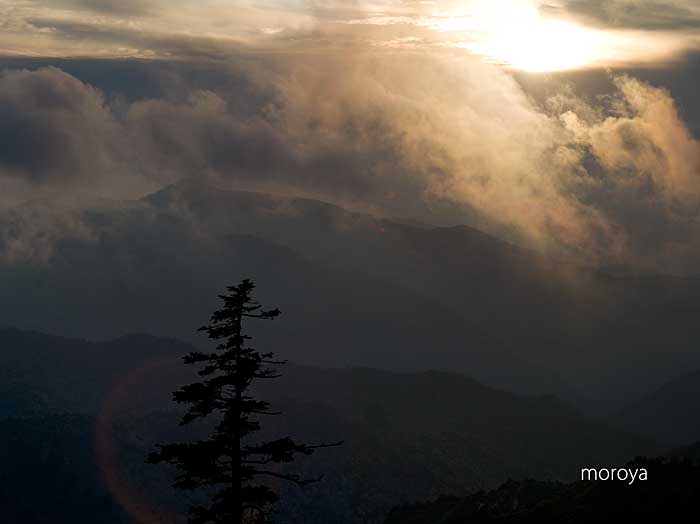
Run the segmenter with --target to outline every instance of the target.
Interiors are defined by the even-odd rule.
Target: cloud
[[[21,266],[27,263],[42,265],[52,262],[57,245],[75,240],[88,241],[94,238],[94,233],[76,210],[62,205],[48,205],[46,201],[34,203],[25,203],[18,207],[7,209],[0,208],[0,264],[17,264]]]
[[[129,139],[124,135],[124,128],[107,105],[101,92],[56,68],[48,67],[37,70],[7,70],[0,72],[0,179],[7,190],[3,196],[4,201],[21,199],[23,195],[31,195],[36,189],[49,188],[61,192],[92,191],[113,192],[117,195],[133,195],[153,185],[141,177],[138,163],[132,162]]]
[[[141,15],[151,12],[157,7],[163,5],[163,2],[158,0],[52,0],[52,5],[57,6],[64,6],[69,8],[80,9],[101,13],[131,15]]]
[[[210,172],[243,178],[250,177],[262,181],[285,169],[294,170],[295,159],[282,139],[282,134],[263,117],[239,118],[231,112],[225,99],[212,91],[196,91],[183,101],[149,100],[135,103],[129,108],[126,125],[138,152],[155,173],[160,172],[173,180],[189,173],[205,173]]]
[[[268,2],[163,0],[117,2],[110,0],[82,0],[34,1],[0,0],[0,53],[6,55],[73,57],[121,57],[199,59],[228,59],[242,52],[325,52],[372,46],[378,49],[422,50],[438,54],[475,52],[492,61],[523,67],[523,50],[544,53],[558,45],[557,61],[544,63],[577,67],[617,67],[633,64],[663,65],[700,46],[700,33],[697,22],[700,12],[688,2],[652,2],[615,0],[611,2],[578,2],[574,0],[442,0],[427,3],[389,0],[341,2],[292,2],[273,0]],[[562,59],[562,47],[570,54],[580,53],[584,56],[571,62]]]
[[[598,165],[590,168],[582,183],[575,184],[579,199],[587,205],[599,208],[608,221],[624,232],[627,251],[634,254],[635,261],[652,265],[660,259],[668,271],[671,267],[680,272],[691,271],[699,253],[698,232],[700,213],[700,144],[693,138],[682,120],[669,93],[629,77],[618,77],[616,81],[618,92],[611,102],[613,115],[585,121],[572,111],[562,114],[560,118],[580,149],[590,155]]]
[[[0,172],[7,176],[27,178],[39,182],[51,178],[64,180],[79,179],[111,171],[115,147],[119,135],[117,126],[98,91],[56,68],[47,68],[36,72],[24,71],[5,71],[0,74]]]
[[[254,78],[261,96],[257,111],[240,113],[241,100],[224,92],[200,91],[181,101],[148,100],[132,104],[126,121],[143,160],[156,173],[174,178],[204,172],[222,184],[309,195],[349,205],[431,220],[456,207],[464,220],[538,248],[599,263],[635,263],[685,272],[700,255],[696,240],[700,167],[700,145],[690,134],[669,93],[628,77],[615,78],[616,91],[595,106],[567,92],[550,100],[547,109],[534,106],[511,76],[474,58],[464,60],[424,56],[386,57],[359,55],[340,62],[330,57],[279,60],[237,71]]]
[[[269,2],[263,3],[177,0],[167,1],[160,0],[119,2],[108,0],[60,0],[56,2],[43,0],[26,1],[14,0],[0,0],[0,54],[14,56],[93,57],[190,58],[194,56],[217,58],[239,51],[241,44],[278,41],[280,30],[293,32],[313,29],[315,19],[308,9],[293,9],[285,2]]]
[[[652,30],[692,30],[696,32],[700,26],[700,7],[693,0],[662,0],[658,1],[648,0],[562,0],[557,2],[551,1],[546,1],[541,4],[541,9],[547,13],[559,14],[563,13],[577,17],[588,23],[606,27],[625,29]]]
[[[633,263],[687,273],[700,259],[698,220],[700,147],[680,117],[670,93],[629,77],[615,77],[615,91],[599,101],[585,100],[564,89],[541,107],[535,104],[507,72],[472,57],[434,56],[420,53],[392,55],[357,52],[338,61],[334,55],[268,55],[251,60],[245,55],[221,65],[206,85],[187,85],[188,69],[161,65],[165,80],[178,87],[156,96],[131,100],[110,96],[55,68],[4,71],[0,77],[0,136],[0,175],[26,194],[70,195],[87,191],[114,198],[134,196],[185,178],[210,179],[223,186],[281,192],[321,198],[357,208],[439,222],[467,222],[528,245],[594,263]]]
[[[507,71],[455,47],[478,34],[480,12],[502,32],[494,2],[288,2],[250,3],[78,0],[20,2],[0,0],[0,49],[7,54],[72,57],[148,57],[149,86],[123,97],[118,86],[107,94],[61,69],[9,70],[0,73],[0,206],[43,196],[71,198],[79,192],[129,199],[183,178],[206,178],[222,185],[316,197],[353,207],[441,223],[467,222],[518,242],[592,263],[633,263],[680,272],[690,272],[700,260],[698,226],[699,148],[680,116],[670,93],[627,76],[615,77],[613,92],[601,100],[586,100],[567,88],[538,106]],[[607,35],[626,35],[614,50],[623,63],[659,63],[695,45],[699,10],[691,1],[552,1],[538,3],[547,16],[568,17],[604,28]],[[9,220],[3,243],[12,253],[28,253],[40,230],[27,227],[42,222],[42,214]],[[125,82],[133,62],[119,61],[119,71],[100,84],[104,90]],[[81,232],[73,219],[59,219],[55,227]],[[529,13],[537,3],[524,0],[517,4]],[[63,63],[79,72],[79,61],[67,60]],[[103,61],[102,70],[117,62]]]

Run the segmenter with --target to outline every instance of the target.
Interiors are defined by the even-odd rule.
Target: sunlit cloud
[[[298,31],[310,28],[314,22],[313,14],[288,9],[271,2],[226,2],[219,0],[181,0],[140,2],[141,9],[127,9],[118,3],[105,0],[68,0],[56,1],[0,0],[0,53],[5,55],[56,56],[84,57],[88,56],[131,57],[187,57],[187,52],[173,44],[177,41],[217,49],[244,44],[253,44],[260,40],[268,39],[286,30]]]
[[[471,52],[488,61],[519,69],[538,72],[598,67],[663,64],[700,45],[700,29],[692,24],[680,22],[683,16],[700,19],[700,9],[679,0],[666,0],[670,11],[663,24],[654,24],[651,16],[664,1],[645,10],[643,1],[581,2],[574,0],[463,0],[416,1],[384,0],[347,2],[291,0],[227,1],[219,0],[154,0],[117,2],[112,0],[0,0],[0,53],[8,55],[57,56],[159,57],[184,58],[225,55],[227,49],[278,50],[293,51],[346,49],[348,45],[439,52]]]
[[[577,2],[517,0],[307,2],[298,0],[240,2],[177,0],[112,5],[109,0],[0,0],[0,53],[49,57],[130,57],[168,59],[147,64],[160,88],[139,91],[128,101],[107,81],[94,90],[95,79],[62,70],[69,61],[43,61],[60,67],[36,71],[11,70],[0,75],[6,137],[31,136],[32,148],[20,148],[7,141],[0,174],[5,199],[11,190],[13,203],[34,196],[39,187],[48,192],[90,190],[102,195],[131,197],[186,177],[210,175],[234,187],[297,194],[429,221],[436,209],[459,210],[458,220],[545,251],[573,253],[586,260],[612,262],[674,263],[681,273],[700,262],[700,180],[700,149],[692,123],[674,93],[614,72],[607,76],[611,86],[603,98],[574,96],[575,89],[559,89],[538,103],[523,89],[522,76],[544,84],[549,76],[516,75],[512,71],[542,72],[637,66],[665,66],[699,45],[693,25],[667,22],[661,27],[637,16],[612,18],[580,14]],[[51,112],[36,102],[48,92],[59,102]],[[210,78],[193,81],[190,73],[204,61]]]
[[[605,28],[587,25],[571,17],[567,10],[554,8],[545,2],[529,0],[474,0],[457,8],[414,20],[415,24],[442,33],[451,33],[452,37],[445,40],[445,45],[467,49],[493,62],[530,72],[542,72],[595,67],[608,67],[651,64],[671,60],[690,48],[698,47],[700,36],[687,31],[645,31],[639,28]]]
[[[465,48],[492,61],[518,69],[534,72],[543,72],[596,67],[610,67],[634,64],[645,64],[669,60],[678,55],[689,46],[690,42],[664,34],[646,34],[640,31],[619,31],[588,27],[569,20],[543,15],[533,4],[526,2],[513,3],[510,9],[495,9],[500,2],[491,3],[492,8],[484,11],[478,20],[470,19],[464,25],[467,29],[468,39],[455,45]],[[450,31],[459,30],[459,19],[449,18],[432,22],[438,31]]]
[[[692,30],[697,31],[700,26],[700,4],[695,0],[548,0],[540,2],[540,10],[543,12],[576,19],[586,24],[604,28],[611,28],[637,30],[658,30],[662,31],[677,30]]]

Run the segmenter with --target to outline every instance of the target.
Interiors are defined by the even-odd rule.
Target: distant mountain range
[[[136,332],[179,337],[199,344],[194,332],[216,305],[218,291],[246,276],[256,279],[263,303],[281,308],[284,314],[273,328],[257,332],[260,343],[275,348],[297,362],[320,366],[368,366],[404,371],[435,369],[460,371],[496,387],[532,394],[554,393],[587,409],[611,412],[688,369],[700,369],[700,355],[693,342],[700,337],[700,280],[639,274],[620,268],[610,271],[592,269],[569,261],[553,259],[502,241],[465,226],[434,227],[378,218],[313,200],[220,189],[187,181],[133,202],[97,203],[75,212],[47,202],[34,202],[0,214],[0,246],[10,253],[0,264],[0,317],[5,325],[102,340]],[[30,237],[31,249],[20,241]],[[27,265],[26,256],[36,257]]]
[[[653,454],[660,449],[656,444],[615,429],[597,420],[585,417],[551,397],[523,398],[487,387],[460,375],[443,372],[400,374],[368,369],[327,370],[293,367],[264,394],[270,398],[277,398],[289,422],[285,429],[314,441],[344,438],[347,442],[342,448],[325,452],[309,461],[309,475],[327,474],[319,493],[333,493],[324,522],[340,522],[349,511],[353,522],[381,522],[381,517],[390,507],[385,502],[423,500],[443,494],[463,495],[485,488],[491,488],[510,478],[521,479],[530,478],[572,480],[579,476],[581,464],[622,463],[638,454]],[[298,512],[290,511],[282,521],[305,523],[304,517],[325,506],[314,486],[301,500]]]
[[[659,389],[630,404],[620,411],[614,418],[630,430],[657,440],[678,446],[700,440],[700,419],[698,415],[698,406],[700,406],[700,370],[682,376],[669,382]]]
[[[0,456],[3,466],[0,476],[0,501],[4,522],[85,524],[97,522],[108,524],[129,524],[133,522],[111,494],[102,478],[96,459],[93,420],[84,417],[67,415],[35,419],[10,419],[0,420]]]
[[[509,478],[575,479],[583,463],[622,463],[635,455],[659,452],[655,442],[615,429],[604,422],[583,416],[551,397],[524,397],[496,390],[458,374],[444,372],[398,373],[364,368],[328,369],[291,365],[283,369],[284,375],[257,392],[284,413],[264,425],[267,436],[291,435],[312,442],[344,440],[342,447],[321,451],[293,466],[309,476],[325,475],[324,481],[302,491],[290,486],[283,489],[282,521],[302,524],[381,522],[389,509],[398,504],[449,494],[464,496],[480,488],[492,488]],[[134,522],[133,512],[183,511],[169,485],[167,471],[142,464],[145,455],[157,442],[182,438],[175,407],[169,400],[171,390],[195,378],[194,370],[180,363],[180,356],[193,348],[179,341],[137,335],[103,343],[86,342],[13,329],[0,331],[0,383],[5,389],[0,417],[0,449],[4,449],[0,494],[18,500],[12,507],[33,516],[31,500],[42,500],[45,522],[90,522],[67,516],[83,514],[74,505],[84,503],[103,524]],[[61,499],[56,491],[58,485],[74,494]],[[22,522],[43,522],[30,518]]]

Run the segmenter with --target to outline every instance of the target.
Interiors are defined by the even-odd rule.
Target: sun
[[[458,45],[493,62],[528,72],[550,72],[583,68],[597,65],[608,57],[612,44],[610,35],[604,31],[580,25],[571,21],[549,17],[542,14],[534,3],[528,0],[489,0],[469,3],[468,13],[460,17],[445,17],[433,23],[433,28],[442,31],[461,30],[465,37]]]
[[[471,45],[471,50],[492,60],[522,70],[532,72],[549,72],[576,69],[594,65],[604,56],[605,34],[566,21],[539,19],[540,18],[516,25],[506,24],[490,34],[486,38]]]

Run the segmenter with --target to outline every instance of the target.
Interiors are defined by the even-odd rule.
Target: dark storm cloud
[[[47,68],[40,71],[6,70],[0,74],[0,174],[42,182],[50,179],[79,180],[101,173],[106,174],[112,172],[115,160],[115,153],[119,148],[119,130],[104,102],[100,92],[58,69]]]
[[[606,27],[625,29],[654,30],[700,30],[700,10],[697,2],[690,0],[668,0],[664,1],[634,0],[564,0],[556,2],[544,2],[541,7],[544,12],[560,15],[564,13],[581,19],[585,22]]]
[[[308,97],[304,87],[290,81],[288,68],[279,71],[286,85],[275,85],[274,59],[269,59],[270,70],[261,76],[259,67],[242,58],[235,66],[152,63],[148,69],[150,76],[157,70],[160,76],[146,92],[136,90],[130,99],[122,100],[117,92],[111,92],[108,104],[102,92],[58,69],[6,70],[0,78],[0,176],[61,190],[95,187],[98,180],[111,180],[113,188],[133,183],[133,177],[142,175],[161,185],[186,177],[211,176],[242,185],[256,185],[354,201],[380,196],[398,182],[402,159],[383,115],[340,113],[336,115],[316,108],[317,99]],[[66,61],[67,67],[79,71],[105,71],[105,62],[90,66],[80,61]],[[326,77],[306,66],[307,80],[322,89]],[[137,62],[118,66],[117,73],[144,64]],[[407,194],[406,205],[414,202]],[[354,103],[350,96],[343,103]],[[116,195],[134,192],[121,190]],[[405,187],[414,185],[406,179]],[[385,176],[377,176],[382,169]]]

